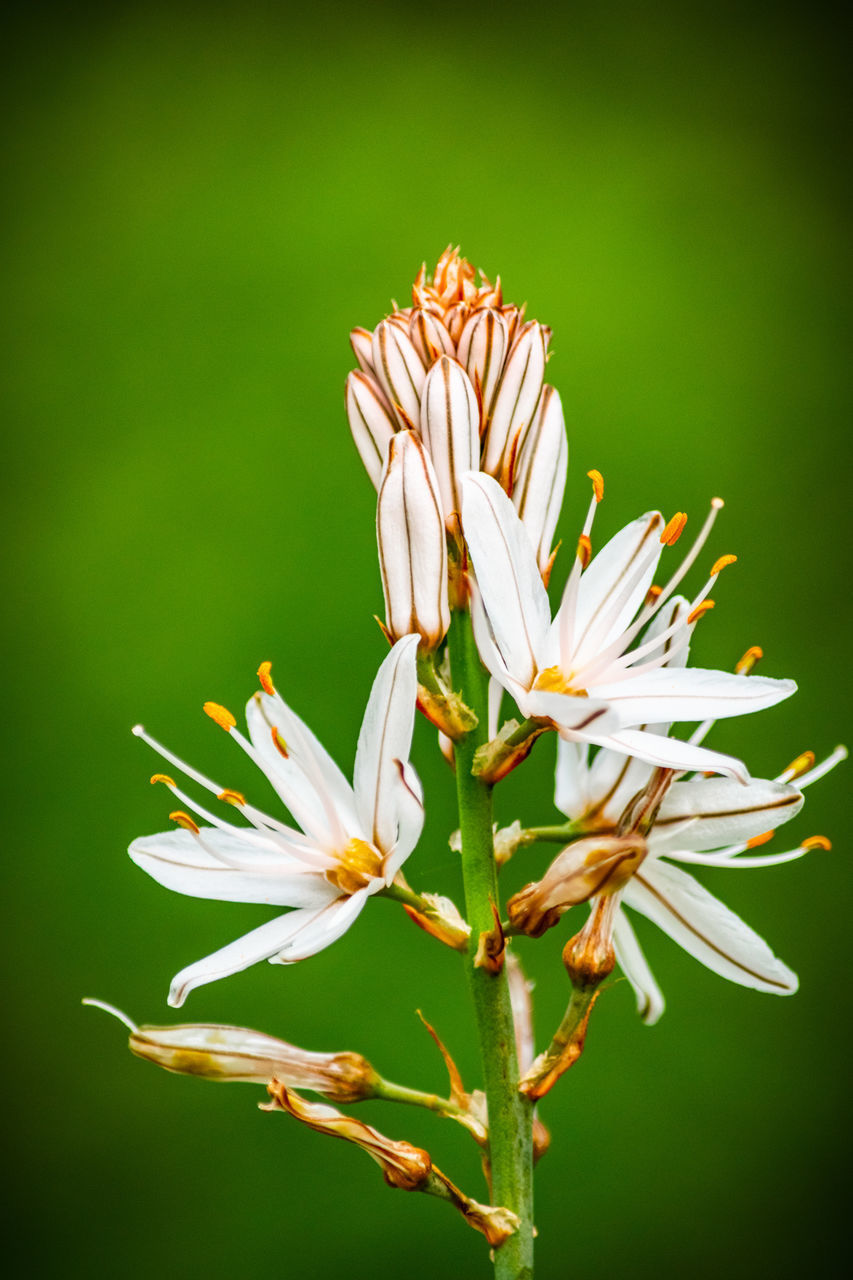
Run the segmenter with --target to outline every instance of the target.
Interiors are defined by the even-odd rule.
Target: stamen
[[[732,554],[727,554],[718,558],[712,567],[710,576],[714,577],[726,567],[737,561],[737,556]]]
[[[672,546],[677,542],[687,523],[687,515],[683,512],[676,512],[666,524],[663,531],[660,536],[660,544]]]
[[[828,852],[832,847],[831,842],[827,837],[820,835],[816,835],[806,839],[801,842],[801,848],[809,850],[821,849]]]
[[[775,829],[755,836],[746,842],[745,848],[755,848],[767,843],[772,839],[775,834]]]
[[[600,471],[593,469],[587,472],[587,476],[592,481],[595,500],[598,504],[603,498],[604,494],[604,480]]]
[[[652,584],[649,588],[644,601],[644,607],[653,604],[659,597],[663,589],[662,587],[656,584]]]
[[[289,758],[289,752],[285,741],[276,726],[271,726],[271,736],[274,745],[283,758]]]
[[[587,567],[591,559],[592,551],[591,540],[587,535],[581,534],[578,541],[576,556],[581,563],[582,570]]]
[[[203,708],[205,713],[227,732],[236,727],[236,719],[226,708],[214,702],[209,701],[204,703]]]
[[[177,785],[170,776],[160,773],[156,773],[150,777],[150,783],[152,784],[162,783],[168,787],[174,789]]]
[[[816,758],[812,751],[807,750],[794,759],[783,772],[783,776],[786,781],[790,781],[809,771],[814,766]]]
[[[764,654],[760,646],[751,646],[747,650],[736,664],[734,669],[736,674],[749,675],[758,661],[763,658]]]
[[[200,834],[200,828],[190,816],[185,811],[179,810],[169,813],[169,819],[178,825],[196,835]]]
[[[244,806],[246,803],[245,797],[240,792],[230,789],[226,789],[217,795],[217,799],[226,803],[237,806]]]
[[[715,602],[710,599],[706,599],[696,606],[687,617],[687,624],[691,625],[698,621],[704,614],[715,607]]]
[[[257,674],[262,687],[267,694],[274,695],[276,691],[271,678],[271,667],[272,665],[270,661],[265,661],[260,664]]]

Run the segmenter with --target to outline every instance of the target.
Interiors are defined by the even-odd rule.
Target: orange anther
[[[217,795],[217,799],[226,803],[238,806],[243,806],[246,802],[245,797],[238,791],[230,789],[226,789]]]
[[[827,837],[820,835],[815,835],[802,841],[800,847],[809,851],[817,849],[828,851],[832,848],[831,842]]]
[[[603,498],[604,492],[604,480],[602,474],[597,469],[593,469],[587,472],[587,476],[592,482],[594,494],[596,502],[600,502]]]
[[[715,607],[715,601],[708,599],[696,606],[688,616],[687,621],[688,625],[691,625],[700,619],[706,613]]]
[[[674,545],[681,535],[687,522],[687,515],[683,512],[676,512],[666,524],[663,531],[660,536],[660,543],[666,545]]]
[[[203,709],[206,714],[225,730],[229,731],[236,726],[236,720],[232,714],[224,707],[214,702],[209,701],[204,703]]]
[[[289,758],[289,752],[286,743],[276,727],[272,725],[271,730],[271,735],[274,746],[284,758]]]
[[[755,836],[746,842],[746,847],[752,849],[760,846],[770,841],[775,834],[775,830],[771,830]]]
[[[177,810],[169,813],[169,819],[173,821],[183,828],[190,831],[195,834],[199,834],[200,829],[193,819],[185,811]]]
[[[645,605],[651,605],[658,599],[661,594],[663,589],[662,586],[653,583],[649,588],[644,601]]]
[[[150,783],[153,784],[162,783],[168,787],[174,788],[176,784],[170,776],[160,773],[156,773],[150,777]]]
[[[719,573],[726,567],[736,562],[738,556],[731,554],[726,554],[717,559],[711,569],[711,576],[715,576]]]
[[[592,553],[591,541],[587,535],[581,534],[578,541],[576,556],[580,560],[582,569],[586,568],[590,561]]]
[[[272,665],[270,661],[265,661],[260,664],[257,674],[262,687],[267,694],[272,695],[276,692],[274,685],[271,678],[271,667]]]
[[[801,776],[808,771],[814,766],[816,757],[812,751],[807,750],[794,759],[784,772],[784,775],[788,781]]]
[[[759,646],[751,646],[742,656],[735,666],[735,674],[741,674],[748,675],[752,670],[758,661],[764,656],[763,651]]]

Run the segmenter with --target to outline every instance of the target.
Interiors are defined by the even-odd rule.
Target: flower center
[[[560,693],[568,696],[583,697],[588,696],[587,690],[582,688],[576,688],[572,686],[570,677],[567,677],[559,666],[552,666],[538,672],[533,685],[534,690]]]
[[[326,872],[327,880],[346,894],[351,895],[363,888],[373,879],[382,873],[383,860],[373,847],[362,839],[352,838],[338,856],[337,865]]]

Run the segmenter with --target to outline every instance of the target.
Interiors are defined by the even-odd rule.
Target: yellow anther
[[[719,510],[723,508],[725,504],[724,500],[718,497],[716,497],[711,499],[711,507],[715,510]]]
[[[200,829],[194,820],[185,811],[177,810],[169,813],[169,819],[173,821],[183,828],[190,831],[195,834],[199,834]]]
[[[585,569],[589,563],[592,555],[592,550],[590,538],[586,534],[581,534],[578,541],[577,550],[576,554],[581,563],[581,567]]]
[[[719,573],[726,567],[736,562],[738,556],[731,554],[727,554],[718,558],[711,569],[711,577],[715,576]]]
[[[346,894],[352,894],[363,888],[373,879],[382,873],[382,858],[374,848],[366,842],[353,837],[339,855],[337,865],[326,872],[327,880]]]
[[[594,495],[596,502],[600,502],[603,498],[604,494],[604,480],[600,471],[593,469],[587,472],[587,476],[592,482]]]
[[[645,605],[651,605],[658,599],[661,594],[663,589],[662,586],[653,583],[649,588],[644,601]]]
[[[747,675],[752,671],[758,661],[763,658],[764,654],[760,646],[751,646],[742,656],[735,666],[735,673]]]
[[[707,599],[698,605],[688,616],[687,620],[688,626],[696,622],[706,613],[715,607],[715,602],[711,599]]]
[[[236,726],[236,720],[232,714],[224,707],[214,702],[209,701],[204,703],[203,709],[205,713],[219,725],[228,732]]]
[[[820,835],[815,835],[802,841],[800,847],[809,851],[817,849],[828,851],[832,848],[831,842],[827,837]]]
[[[271,736],[274,745],[280,754],[285,758],[289,758],[289,753],[286,742],[276,727],[272,725],[271,730]]]
[[[272,665],[270,661],[265,661],[260,664],[257,674],[262,687],[267,694],[272,695],[276,692],[274,685],[271,678],[271,667]]]
[[[245,797],[238,791],[230,789],[226,789],[217,795],[217,799],[226,803],[238,806],[243,806],[246,802]]]
[[[676,512],[666,524],[660,536],[660,544],[673,546],[681,535],[687,522],[687,515],[683,512]]]
[[[156,773],[150,777],[150,783],[153,784],[162,783],[168,787],[174,788],[176,784],[170,776],[160,773]]]
[[[784,772],[785,779],[790,781],[801,776],[808,771],[814,766],[816,757],[812,751],[807,750],[794,759]]]
[[[771,840],[775,834],[775,830],[771,830],[755,836],[746,842],[746,847],[750,849],[758,847],[765,844]]]

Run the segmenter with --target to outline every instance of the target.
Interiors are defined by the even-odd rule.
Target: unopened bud
[[[388,633],[394,641],[408,634],[419,634],[428,650],[436,648],[447,632],[450,622],[447,586],[447,555],[443,514],[438,484],[431,462],[418,436],[412,431],[400,431],[390,441],[387,461],[380,487],[377,508],[377,536]]]
[[[531,423],[541,392],[545,369],[546,335],[542,326],[533,320],[522,327],[505,362],[501,379],[494,399],[488,424],[482,466],[483,470],[501,480],[509,458],[523,442],[524,436]]]
[[[382,389],[392,406],[401,426],[417,426],[419,419],[421,391],[425,377],[424,365],[408,334],[408,321],[401,325],[390,318],[381,322],[374,331],[372,342],[372,356],[377,378]]]
[[[353,371],[348,375],[346,387],[346,409],[352,435],[361,459],[374,486],[378,488],[390,440],[397,427],[384,396],[373,378],[361,372]]]
[[[415,348],[425,367],[429,369],[441,355],[455,355],[455,346],[443,322],[428,310],[416,307],[411,314],[409,322],[409,335]]]
[[[469,378],[456,361],[444,355],[432,367],[426,377],[422,391],[420,424],[422,435],[436,473],[445,517],[461,510],[460,478],[465,472],[479,469],[479,407],[474,389]]]
[[[576,840],[560,853],[547,870],[541,881],[529,884],[510,899],[507,905],[510,920],[515,928],[531,936],[539,936],[554,924],[569,907],[585,901],[597,893],[608,894],[623,886],[642,862],[647,852],[645,841],[633,834],[625,837],[592,836]]]
[[[545,571],[549,561],[554,534],[563,500],[567,476],[568,446],[560,396],[553,387],[546,385],[543,390],[533,423],[518,453],[516,475],[512,491],[512,500],[535,548],[540,572]]]
[[[310,1102],[289,1088],[281,1080],[273,1080],[268,1087],[272,1102],[261,1107],[266,1111],[282,1110],[317,1132],[351,1142],[365,1150],[380,1167],[386,1182],[391,1186],[406,1190],[420,1190],[429,1177],[432,1166],[427,1152],[403,1141],[392,1141],[372,1127],[327,1105]]]
[[[488,415],[502,371],[509,344],[507,323],[500,311],[490,308],[477,309],[468,320],[461,333],[458,345],[458,359],[465,368],[472,383],[479,384],[484,415]]]
[[[358,326],[350,332],[350,342],[359,365],[362,371],[369,374],[373,375],[372,352],[372,333],[368,330]]]

